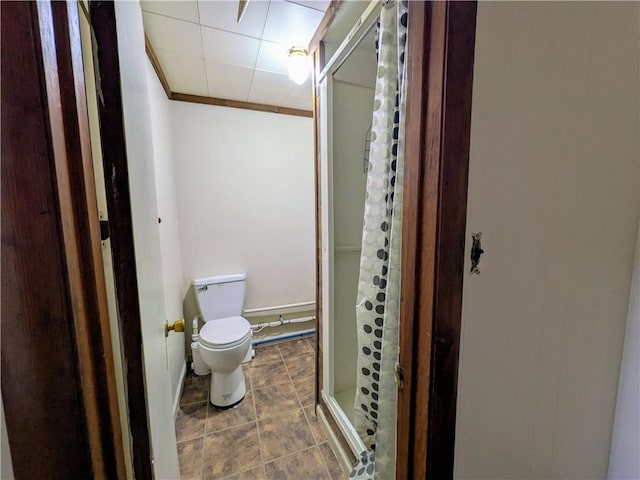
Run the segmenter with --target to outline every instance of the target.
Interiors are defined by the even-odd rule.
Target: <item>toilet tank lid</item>
[[[199,278],[193,280],[192,284],[195,286],[199,286],[216,284],[242,281],[246,280],[248,274],[244,273],[239,274],[235,274],[215,276]]]

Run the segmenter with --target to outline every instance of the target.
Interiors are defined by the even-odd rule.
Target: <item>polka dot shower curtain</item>
[[[367,182],[359,281],[356,309],[358,336],[358,358],[354,426],[367,447],[350,478],[385,480],[395,478],[397,390],[395,382],[395,368],[398,358],[398,325],[400,290],[400,263],[402,211],[402,186],[404,149],[405,71],[404,63],[407,32],[407,1],[384,1],[378,25],[377,50],[378,58],[368,175]]]

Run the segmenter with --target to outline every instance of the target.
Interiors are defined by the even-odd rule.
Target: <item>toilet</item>
[[[252,332],[249,322],[241,316],[243,305],[247,274],[236,274],[193,279],[193,284],[199,311],[204,324],[199,333],[198,346],[193,355],[198,355],[211,371],[210,402],[217,408],[230,408],[241,402],[246,392],[245,379],[241,363],[248,357],[251,348]]]

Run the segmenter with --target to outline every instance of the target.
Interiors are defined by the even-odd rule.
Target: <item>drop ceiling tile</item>
[[[205,80],[184,76],[167,76],[170,87],[172,92],[203,96],[208,96],[208,87]]]
[[[205,59],[207,62],[222,63],[245,67],[254,68],[260,44],[259,40],[253,38],[208,27],[201,27]]]
[[[263,35],[263,40],[270,41],[291,46],[293,45],[306,47],[309,43],[323,16],[323,12],[316,10],[282,0],[272,0],[270,4],[269,11]]]
[[[199,7],[200,19],[201,24],[207,26],[231,32],[251,36],[257,38],[261,38],[265,23],[269,6],[269,1],[259,0],[253,0],[249,1],[243,17],[239,23],[237,22],[238,0],[228,0],[220,1],[200,0],[198,3]]]
[[[230,84],[209,82],[209,97],[233,100],[244,101],[246,102],[249,94],[249,87],[236,84]]]
[[[313,93],[312,88],[312,83],[310,77],[304,84],[300,85],[295,84],[294,82],[290,82],[290,88],[288,93],[292,96],[303,97],[311,99]]]
[[[165,50],[156,49],[155,52],[159,60],[165,75],[170,76],[176,75],[190,77],[206,81],[206,74],[204,58],[181,54]]]
[[[188,22],[151,13],[143,12],[143,17],[145,30],[154,48],[199,57],[203,56],[202,40],[199,26]]]
[[[144,0],[140,2],[142,11],[154,13],[187,21],[194,23],[199,23],[198,6],[197,2],[188,0],[180,1],[146,1]]]
[[[280,44],[266,41],[262,41],[260,47],[256,64],[256,68],[261,70],[283,74],[288,74],[288,51],[290,46]]]
[[[281,92],[286,95],[288,94],[292,84],[287,75],[283,75],[271,72],[256,70],[253,77],[252,88],[266,89]]]
[[[312,102],[311,98],[307,97],[303,97],[293,96],[289,95],[285,100],[283,105],[286,107],[304,110],[312,110]]]
[[[278,106],[283,104],[287,94],[277,91],[255,87],[252,87],[249,93],[248,101],[254,103],[258,103]]]
[[[243,88],[248,92],[254,73],[254,69],[233,65],[210,62],[206,64],[207,78],[209,83],[226,84],[237,85]]]
[[[287,0],[291,3],[297,4],[318,10],[324,12],[326,11],[330,3],[330,0]]]

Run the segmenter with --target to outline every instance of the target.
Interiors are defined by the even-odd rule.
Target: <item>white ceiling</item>
[[[312,89],[310,80],[300,87],[289,80],[287,70],[287,52],[292,45],[307,47],[330,2],[330,0],[250,0],[241,23],[236,23],[238,0],[221,0],[173,1],[141,1],[145,30],[173,92],[266,104],[306,110],[312,109]]]

